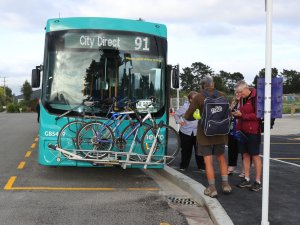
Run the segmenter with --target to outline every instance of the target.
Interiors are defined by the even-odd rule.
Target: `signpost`
[[[272,9],[273,1],[271,0],[266,0],[266,37],[265,60],[265,92],[264,97],[265,95],[264,104],[264,120],[265,126],[264,132],[263,161],[263,179],[262,202],[262,216],[261,225],[269,225],[268,217],[269,205],[269,179],[270,157],[270,133],[271,111],[271,78],[272,56],[272,13],[273,7]]]

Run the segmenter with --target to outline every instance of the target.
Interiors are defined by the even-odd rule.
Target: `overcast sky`
[[[132,19],[142,18],[147,21],[167,24],[169,45],[168,52],[168,63],[173,64],[179,63],[181,68],[188,67],[195,62],[201,62],[211,67],[216,74],[221,70],[228,72],[241,72],[245,77],[247,81],[251,83],[260,70],[265,67],[265,35],[266,25],[265,0],[134,0],[62,0],[58,1],[48,0],[0,0],[0,77],[6,77],[6,85],[12,89],[14,94],[20,94],[20,89],[25,80],[31,81],[31,70],[37,65],[42,65],[44,44],[44,29],[47,19],[61,17],[108,17]],[[273,56],[272,67],[276,67],[280,72],[284,69],[300,71],[300,0],[273,0]],[[0,78],[0,85],[3,86],[4,79]]]

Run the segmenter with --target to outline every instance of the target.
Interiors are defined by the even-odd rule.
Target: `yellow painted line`
[[[37,142],[38,141],[38,137],[36,137],[34,141]]]
[[[30,148],[34,149],[36,147],[36,143],[33,143]]]
[[[300,158],[274,158],[272,159],[283,160],[300,160]]]
[[[118,189],[119,188],[100,188],[94,187],[90,188],[80,187],[69,187],[71,188],[65,187],[13,187],[13,185],[17,177],[18,176],[12,176],[5,185],[4,190],[39,190],[58,191],[114,191]],[[147,190],[156,191],[160,189],[158,188],[127,188],[127,190]]]
[[[17,177],[18,176],[14,176],[10,177],[10,178],[6,184],[4,188],[4,190],[11,190],[12,186],[14,183]]]
[[[64,187],[11,187],[10,190],[46,190],[55,191],[59,190],[68,191],[113,191],[116,189],[114,188],[87,188],[81,187],[75,188],[77,187],[72,188]]]
[[[300,138],[292,138],[292,140],[300,140]]]
[[[27,151],[25,155],[26,158],[30,157],[30,156],[32,152],[33,151]]]
[[[132,191],[158,191],[161,189],[157,188],[127,188],[127,190]]]
[[[26,163],[27,162],[24,161],[20,162],[20,163],[17,168],[18,169],[23,169]]]
[[[12,187],[12,184],[7,190],[38,190],[57,191],[115,191],[118,189],[116,188],[100,188],[94,187],[94,188],[76,187],[69,187],[71,188],[65,187]],[[128,188],[127,190],[133,191],[131,190],[146,191],[157,191],[160,189],[156,188]]]
[[[171,225],[168,223],[160,223],[160,225]]]

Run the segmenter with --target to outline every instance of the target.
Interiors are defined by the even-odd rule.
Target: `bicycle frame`
[[[111,130],[115,133],[114,134],[116,133],[115,137],[117,138],[120,137],[120,133],[119,128],[122,123],[125,119],[127,119],[131,120],[132,119],[128,116],[134,112],[132,111],[128,111],[126,112],[112,112],[112,114],[110,118],[103,124],[103,127],[108,126],[114,125],[113,129]],[[97,133],[97,141],[100,141],[99,136]],[[102,142],[107,142],[102,140],[101,141]],[[99,132],[100,134],[101,130],[101,128]]]
[[[134,128],[129,134],[124,137],[125,140],[128,140],[129,137],[141,127],[142,123],[147,122],[145,121],[150,120],[153,127],[157,126],[156,125],[155,121],[152,116],[150,111],[149,108],[153,103],[152,103],[147,106],[146,105],[147,113],[142,119],[139,119],[139,114],[137,110],[132,111],[118,112],[112,112],[112,114],[110,118],[104,123],[104,126],[109,126],[114,125],[114,128],[111,130],[114,132],[115,138],[119,138],[120,137],[120,133],[119,129],[118,129],[124,120],[127,119],[131,120],[132,119],[128,116],[131,114],[135,113],[137,116],[137,121]],[[133,143],[136,139],[136,133],[135,136],[133,140]],[[109,141],[100,140],[102,141],[100,142],[106,142],[108,143]],[[98,138],[97,141],[100,141]],[[118,121],[117,123],[115,122]]]

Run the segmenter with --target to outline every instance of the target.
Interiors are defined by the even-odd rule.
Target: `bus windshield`
[[[164,80],[166,63],[166,40],[156,36],[133,32],[88,30],[66,30],[47,33],[46,38],[43,80],[44,85],[42,99],[45,106],[50,112],[57,113],[63,110],[69,110],[81,104],[84,99],[91,98],[96,101],[100,102],[113,97],[120,99],[127,98],[131,100],[140,101],[137,105],[138,110],[143,111],[147,104],[149,97],[153,96],[160,100],[150,109],[155,113],[164,111],[165,104],[165,89],[166,81]]]

